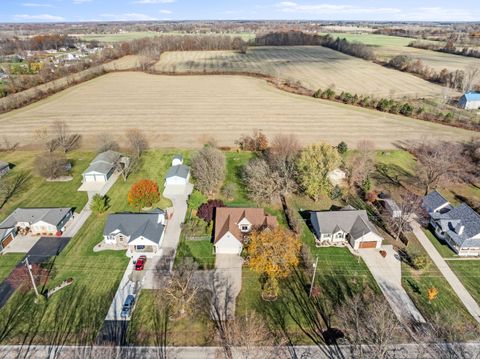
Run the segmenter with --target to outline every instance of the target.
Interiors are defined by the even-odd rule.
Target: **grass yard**
[[[27,322],[19,322],[9,337],[2,340],[11,342],[18,335],[18,331],[26,328],[28,323],[34,323],[38,320],[40,328],[33,341],[42,341],[50,335],[57,329],[58,325],[62,325],[62,332],[68,334],[67,342],[73,342],[77,340],[88,340],[95,337],[102,324],[115,292],[129,260],[126,256],[124,251],[113,251],[93,252],[93,247],[103,239],[102,234],[107,215],[92,215],[81,229],[62,252],[53,262],[53,277],[46,286],[51,288],[68,278],[73,278],[74,284],[57,293],[45,304],[32,308],[33,312],[29,312]],[[163,178],[171,163],[171,159],[174,154],[181,153],[188,159],[188,153],[180,151],[148,151],[142,158],[142,164],[138,171],[132,174],[125,183],[122,178],[114,185],[108,194],[111,206],[108,213],[112,213],[120,211],[132,211],[127,202],[127,192],[132,184],[142,178],[150,178],[158,181],[160,188],[163,189]],[[0,315],[6,315],[22,303],[25,297],[32,297],[17,292],[2,311]],[[163,208],[170,205],[170,201],[163,198],[156,206]],[[80,333],[87,336],[79,339]],[[89,158],[94,158],[92,153]]]
[[[211,240],[188,240],[182,239],[177,250],[175,261],[176,266],[180,261],[180,260],[187,257],[191,257],[198,264],[200,269],[213,269],[215,265],[215,254],[213,253],[214,249]]]
[[[19,261],[25,257],[25,254],[21,253],[9,253],[0,256],[0,282],[7,278],[11,271],[15,268]]]
[[[391,69],[320,46],[296,46],[292,47],[250,47],[246,55],[233,51],[205,51],[169,52],[162,54],[160,60],[153,68],[159,72],[176,73],[225,73],[246,72],[262,74],[294,82],[299,82],[305,87],[313,91],[333,86],[337,92],[347,91],[354,94],[378,97],[437,97],[441,95],[442,88],[410,74]]]
[[[34,164],[36,157],[41,152],[25,151],[16,151],[12,153],[2,153],[1,159],[15,165],[6,177],[25,172],[29,173],[29,177],[26,183],[0,210],[0,220],[4,219],[15,209],[19,207],[74,207],[78,213],[84,207],[88,199],[86,193],[77,191],[81,184],[83,171],[87,168],[94,155],[93,153],[77,151],[67,154],[67,158],[73,163],[72,172],[73,180],[66,182],[48,182],[42,177],[37,175],[34,168]]]
[[[225,199],[224,197],[224,201],[227,206],[238,207],[255,207],[254,203],[248,198],[245,187],[242,180],[242,175],[243,167],[256,155],[252,152],[238,152],[230,151],[232,152],[225,152],[227,164],[227,174],[224,185],[233,184],[235,187],[235,195],[233,200]]]
[[[233,146],[235,141],[243,134],[248,134],[258,127],[269,137],[283,133],[295,133],[305,145],[321,141],[336,145],[343,140],[353,147],[361,140],[367,138],[375,143],[378,149],[392,149],[398,141],[421,139],[428,137],[434,139],[448,139],[453,141],[470,140],[474,132],[332,102],[291,94],[277,89],[262,80],[239,76],[164,76],[133,72],[121,72],[106,75],[73,87],[24,108],[0,115],[0,133],[14,136],[23,144],[35,142],[35,130],[43,126],[48,126],[56,120],[65,120],[72,131],[83,134],[82,144],[86,148],[94,148],[96,136],[107,129],[114,138],[122,143],[125,131],[130,128],[139,128],[146,132],[151,148],[198,148],[213,138],[221,146]],[[126,86],[137,90],[129,92],[124,90]]]
[[[161,341],[161,336],[165,329],[157,320],[163,313],[156,312],[157,292],[153,290],[142,290],[139,298],[131,321],[129,325],[129,339],[138,345],[160,345]],[[179,320],[168,320],[166,340],[168,345],[177,346],[199,346],[208,345],[211,339],[210,336],[211,330],[208,318],[199,310],[194,310],[194,312],[185,319]]]
[[[426,269],[416,271],[406,264],[402,262],[402,276],[403,286],[417,307],[427,320],[431,320],[438,316],[444,321],[450,321],[453,328],[464,329],[470,326],[475,327],[476,323],[467,311],[453,290],[433,262],[428,257],[429,263]],[[409,243],[407,249],[408,250],[418,254],[427,254],[414,235],[409,235]],[[430,288],[436,288],[439,293],[437,298],[431,302],[428,301],[427,293]],[[478,334],[478,327],[476,332],[471,332],[469,339],[475,338]]]
[[[477,302],[480,303],[480,260],[447,260],[447,263],[470,293]]]

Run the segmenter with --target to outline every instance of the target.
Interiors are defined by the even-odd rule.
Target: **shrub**
[[[414,109],[413,106],[408,103],[404,103],[400,108],[400,113],[405,116],[411,116],[413,112]]]
[[[333,200],[335,200],[339,198],[341,198],[342,194],[342,189],[337,185],[335,185],[332,189],[330,194],[330,198]]]
[[[194,209],[198,209],[199,206],[207,200],[206,196],[201,193],[200,191],[196,190],[194,190],[190,196],[188,200],[188,205],[189,207]]]
[[[337,150],[339,153],[340,154],[345,154],[348,150],[348,145],[343,141],[341,142],[337,145]]]
[[[205,222],[209,223],[213,220],[214,212],[217,207],[225,207],[223,201],[219,200],[209,200],[209,201],[203,204],[198,208],[197,217],[202,218]]]
[[[233,183],[227,183],[222,189],[222,195],[228,200],[230,200],[234,198],[237,190],[236,185]]]
[[[412,259],[412,264],[414,268],[418,270],[422,270],[427,268],[429,264],[429,260],[427,255],[414,255]]]
[[[90,209],[91,209],[93,213],[100,214],[105,213],[109,207],[109,200],[107,196],[102,196],[98,194],[95,194],[90,205]]]

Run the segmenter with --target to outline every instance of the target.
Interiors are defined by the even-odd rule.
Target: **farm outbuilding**
[[[480,109],[480,93],[474,92],[466,92],[459,100],[459,106],[464,109],[475,110]]]
[[[183,158],[180,156],[175,156],[172,161],[172,166],[167,173],[166,177],[165,184],[171,186],[184,186],[189,183],[190,175],[190,168],[183,164]]]

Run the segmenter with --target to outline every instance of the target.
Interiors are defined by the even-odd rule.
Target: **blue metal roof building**
[[[480,93],[474,92],[466,92],[459,100],[459,105],[461,108],[468,109],[480,109]]]

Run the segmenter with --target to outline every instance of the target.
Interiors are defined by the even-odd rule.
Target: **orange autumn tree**
[[[437,298],[439,293],[438,290],[434,287],[433,287],[429,289],[427,295],[429,302],[431,302]]]
[[[133,184],[128,194],[128,201],[131,206],[138,209],[149,207],[156,203],[160,200],[159,188],[157,183],[149,179],[143,179]]]
[[[265,298],[275,299],[278,295],[280,290],[278,280],[289,276],[293,268],[299,265],[299,256],[301,245],[300,241],[293,233],[279,227],[271,230],[256,231],[251,234],[249,238],[246,250],[249,257],[249,267],[256,272],[266,276],[267,280],[264,286],[262,296]]]

